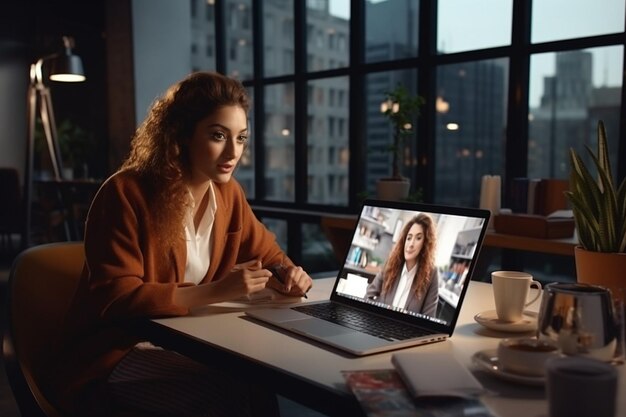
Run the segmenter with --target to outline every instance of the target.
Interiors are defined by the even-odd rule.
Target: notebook
[[[274,308],[270,307],[245,311],[248,316],[352,354],[359,356],[444,340],[452,335],[475,266],[488,224],[490,212],[482,209],[395,201],[365,200],[361,208],[348,252],[338,273],[329,299]]]

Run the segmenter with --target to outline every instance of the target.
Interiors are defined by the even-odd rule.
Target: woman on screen
[[[279,414],[276,398],[269,385],[250,376],[223,369],[208,358],[201,364],[170,350],[144,342],[128,324],[153,318],[188,315],[192,308],[241,298],[268,287],[291,296],[302,296],[313,284],[308,274],[290,260],[277,243],[273,234],[258,220],[248,203],[242,187],[232,176],[248,144],[249,131],[248,120],[249,100],[245,89],[240,82],[212,72],[196,72],[175,84],[153,104],[147,117],[135,134],[129,156],[120,169],[104,182],[93,201],[87,218],[84,241],[86,262],[81,281],[65,324],[63,339],[47,369],[47,392],[64,411],[63,415],[114,415],[187,416],[275,416]],[[277,280],[270,271],[279,265],[281,272]]]
[[[414,217],[405,225],[397,242],[393,248],[385,265],[368,286],[366,293],[367,298],[398,308],[412,311],[433,317],[436,315],[438,299],[438,274],[434,264],[436,241],[435,225],[431,217],[423,212]]]

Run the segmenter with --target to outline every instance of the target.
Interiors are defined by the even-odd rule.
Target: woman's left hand
[[[304,296],[312,288],[312,278],[299,266],[281,266],[273,269],[280,275],[280,279],[282,286],[279,291],[292,295]]]

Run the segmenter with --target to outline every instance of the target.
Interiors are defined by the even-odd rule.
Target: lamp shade
[[[72,54],[70,50],[67,48],[65,53],[59,55],[52,59],[50,73],[50,79],[54,81],[67,82],[80,82],[85,81],[86,77],[85,77],[81,58],[79,56]]]

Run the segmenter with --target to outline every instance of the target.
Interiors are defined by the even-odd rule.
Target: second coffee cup
[[[538,300],[542,293],[542,286],[538,281],[534,280],[532,275],[526,272],[514,271],[493,271],[491,275],[496,311],[498,319],[507,322],[515,322],[521,320],[524,308]],[[529,289],[534,286],[537,290],[536,293],[528,302]]]
[[[545,376],[545,365],[547,361],[553,358],[557,358],[561,356],[560,350],[556,342],[547,339],[543,340],[529,337],[522,337],[520,338],[509,338],[501,340],[497,349],[498,359],[503,370],[507,372],[538,377]]]

